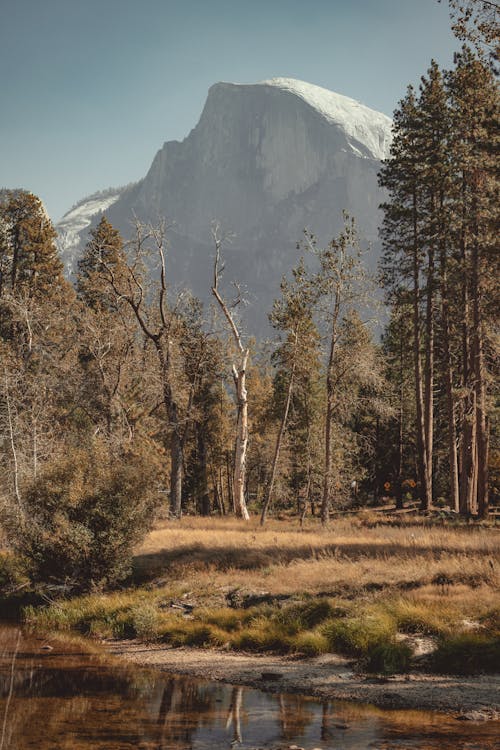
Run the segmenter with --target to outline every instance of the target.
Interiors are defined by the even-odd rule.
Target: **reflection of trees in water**
[[[226,723],[226,731],[233,725],[233,743],[242,743],[241,726],[241,716],[243,701],[243,688],[238,686],[232,689],[231,701],[228,712]]]
[[[322,741],[327,741],[332,739],[334,733],[332,731],[332,714],[331,707],[329,702],[322,702],[322,711],[321,732],[320,736]]]
[[[68,645],[67,654],[55,641],[53,651],[41,651],[42,642],[22,636],[19,644],[19,630],[14,628],[0,628],[0,743],[2,739],[2,722],[5,722],[3,746],[0,750],[21,750],[27,744],[41,748],[52,747],[56,737],[58,748],[71,750],[92,746],[93,742],[113,747],[115,738],[126,747],[135,748],[143,741],[151,742],[161,750],[189,748],[198,727],[214,723],[215,693],[210,686],[200,685],[187,678],[163,678],[159,673],[133,668],[110,666],[98,655],[77,652]],[[158,718],[151,723],[151,712]],[[11,668],[15,655],[15,669]]]
[[[9,714],[9,711],[14,689],[15,677],[15,665],[19,650],[19,647],[21,639],[21,631],[18,629],[16,636],[16,643],[11,656],[10,667],[8,679],[8,689],[6,684],[7,693],[5,703],[3,717],[1,721],[0,750],[3,750],[6,744],[10,744],[10,738],[7,734]]]
[[[306,701],[302,696],[296,695],[279,695],[279,716],[283,738],[286,739],[292,739],[304,734],[307,728],[314,720],[315,715],[311,704]]]
[[[160,730],[160,736],[158,750],[168,750],[173,747],[177,750],[188,750],[191,746],[193,735],[200,726],[213,724],[215,719],[214,715],[215,697],[212,690],[199,685],[189,680],[181,678],[171,678],[166,681],[163,693],[158,716],[158,726]]]
[[[20,631],[10,627],[0,627],[0,744],[1,750],[23,750],[27,746],[43,749],[56,747],[60,750],[75,750],[100,745],[115,747],[114,738],[120,738],[120,747],[136,748],[144,737],[151,734],[149,707],[158,677],[155,673],[134,669],[108,667],[102,657],[79,652],[69,645],[66,654],[56,641],[51,651],[44,652],[41,648],[43,641],[21,636],[19,649],[16,655],[16,637]]]

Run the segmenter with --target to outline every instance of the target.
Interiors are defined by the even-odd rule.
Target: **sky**
[[[441,5],[435,0],[0,0],[0,187],[29,189],[42,199],[55,222],[77,201],[95,191],[136,181],[145,175],[155,154],[165,141],[184,139],[198,121],[210,86],[217,81],[251,83],[278,76],[296,78],[328,88],[391,115],[410,82],[417,85],[433,57],[442,67],[449,67],[458,44],[451,34],[446,0]]]

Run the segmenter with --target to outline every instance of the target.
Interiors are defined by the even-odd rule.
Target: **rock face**
[[[381,194],[376,182],[380,161],[388,155],[391,135],[391,119],[350,99],[313,85],[289,79],[274,79],[249,86],[221,82],[211,87],[199,122],[183,142],[166,142],[158,152],[144,180],[126,188],[84,200],[59,223],[62,252],[70,270],[89,229],[105,211],[110,222],[128,236],[132,214],[152,222],[163,216],[176,223],[171,233],[170,267],[173,284],[190,287],[201,298],[209,298],[212,257],[210,223],[214,219],[237,236],[225,251],[227,281],[237,279],[247,287],[249,303],[247,315],[251,332],[261,332],[281,279],[298,257],[296,246],[306,226],[324,243],[341,229],[343,209],[356,217],[362,239],[373,244],[369,261],[374,266],[378,257],[377,240]]]

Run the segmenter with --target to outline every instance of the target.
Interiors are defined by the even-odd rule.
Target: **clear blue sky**
[[[443,67],[449,66],[457,44],[450,32],[447,3],[425,0],[0,0],[0,187],[24,187],[41,196],[55,221],[77,200],[94,191],[123,184],[143,177],[162,142],[185,137],[198,121],[209,86],[220,80],[249,83],[276,76],[294,77],[340,92],[390,115],[410,82],[417,83],[433,56]]]

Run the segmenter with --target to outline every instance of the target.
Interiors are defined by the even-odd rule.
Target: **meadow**
[[[403,521],[368,511],[355,516],[336,519],[326,529],[310,518],[301,529],[296,520],[272,520],[262,529],[255,518],[245,523],[234,519],[189,517],[160,521],[135,552],[133,572],[124,588],[108,593],[100,591],[71,599],[49,601],[45,607],[27,607],[23,615],[31,627],[75,631],[98,638],[133,638],[179,646],[311,656],[332,652],[351,656],[364,671],[382,673],[404,672],[412,669],[467,674],[500,670],[500,633],[498,595],[498,528],[491,525],[455,525],[416,518]]]

